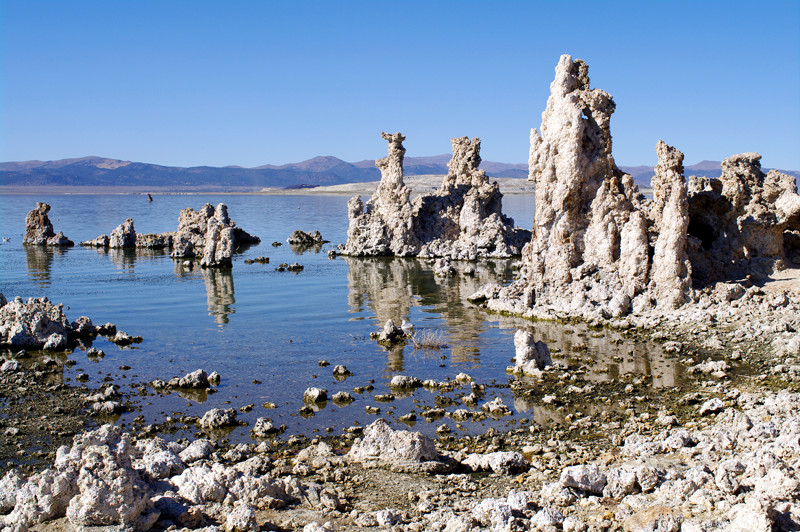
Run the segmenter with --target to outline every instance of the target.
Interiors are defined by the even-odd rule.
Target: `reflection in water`
[[[235,304],[233,275],[231,269],[209,268],[201,268],[206,287],[209,314],[214,316],[216,323],[223,325],[229,322],[228,315],[235,313],[235,308],[231,305]]]
[[[486,313],[466,303],[466,298],[484,284],[490,282],[503,282],[511,277],[510,261],[485,261],[478,263],[453,262],[458,274],[451,277],[437,277],[433,273],[431,264],[424,260],[396,258],[367,258],[343,257],[348,264],[348,303],[353,313],[363,312],[367,307],[375,313],[376,325],[381,327],[389,318],[399,325],[403,317],[415,321],[409,316],[412,307],[422,307],[424,312],[442,317],[446,323],[444,331],[453,362],[462,365],[473,365],[479,362],[478,338],[486,329]],[[404,351],[408,346],[399,345],[389,349],[387,370],[391,372],[402,371]],[[424,328],[424,323],[415,323],[417,332]]]
[[[50,286],[52,263],[55,255],[61,255],[67,252],[67,248],[47,246],[34,246],[28,245],[24,247],[26,254],[26,260],[29,277],[36,282],[39,287],[46,288]]]
[[[293,253],[297,255],[301,255],[306,252],[312,252],[316,254],[320,253],[322,249],[323,245],[322,243],[317,243],[315,244],[289,244],[290,247]]]
[[[680,384],[684,373],[684,368],[677,357],[667,356],[659,344],[632,339],[610,329],[594,330],[581,323],[566,324],[558,322],[537,321],[533,322],[511,318],[500,318],[501,326],[524,328],[530,330],[536,339],[546,343],[551,352],[552,360],[563,362],[571,368],[581,368],[585,370],[583,377],[590,382],[609,382],[625,375],[635,375],[652,377],[652,388],[672,387]]]
[[[162,249],[138,248],[125,249],[113,248],[100,248],[95,248],[98,254],[108,257],[120,270],[124,270],[132,273],[135,265],[137,261],[150,260],[168,255],[166,251]]]

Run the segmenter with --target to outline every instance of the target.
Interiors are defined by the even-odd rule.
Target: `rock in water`
[[[209,204],[204,205],[198,212],[191,208],[183,209],[180,214],[177,231],[158,234],[136,234],[132,218],[127,220],[108,235],[101,235],[92,240],[80,243],[84,246],[118,248],[172,249],[171,257],[176,258],[187,258],[202,257],[201,265],[205,267],[223,267],[231,265],[231,258],[235,247],[244,244],[261,242],[259,238],[248,233],[240,228],[229,218],[226,205],[221,203],[215,208]]]
[[[133,219],[129,218],[117,227],[110,233],[109,238],[108,247],[113,248],[132,248],[136,246],[137,236],[134,227]]]
[[[530,238],[530,232],[514,227],[513,220],[502,214],[502,196],[496,183],[490,183],[484,171],[478,169],[480,162],[480,139],[452,138],[453,156],[448,166],[449,171],[437,193],[418,197],[410,201],[410,190],[403,181],[404,137],[401,133],[389,134],[384,132],[381,136],[389,142],[388,157],[375,161],[381,172],[381,181],[375,193],[365,205],[357,195],[348,202],[349,229],[347,243],[339,248],[342,254],[358,256],[392,255],[401,256],[442,257],[473,260],[479,257],[507,257],[520,254],[521,248]]]
[[[209,222],[204,246],[203,257],[200,263],[201,267],[230,267],[232,263],[234,244],[233,228],[224,226],[213,217]]]
[[[541,341],[536,341],[532,333],[528,330],[518,329],[514,336],[514,342],[516,350],[515,365],[513,369],[513,373],[526,374],[535,374],[540,370],[552,365],[552,361],[549,349],[545,343]]]
[[[26,230],[23,242],[26,245],[60,246],[65,247],[72,246],[75,244],[70,240],[61,232],[55,233],[51,222],[47,214],[51,208],[49,204],[37,202],[36,207],[26,215]]]
[[[320,232],[316,230],[312,233],[308,233],[301,230],[295,230],[289,238],[286,239],[288,244],[298,246],[309,246],[320,245],[327,242],[322,236]]]

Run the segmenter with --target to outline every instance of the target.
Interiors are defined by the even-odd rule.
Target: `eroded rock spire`
[[[520,254],[522,246],[530,239],[530,232],[513,226],[513,220],[502,214],[502,196],[496,183],[490,183],[484,171],[480,169],[480,139],[464,137],[452,139],[453,156],[448,166],[449,170],[438,192],[409,200],[410,190],[403,181],[404,135],[381,133],[389,144],[387,157],[375,162],[382,175],[381,181],[374,195],[364,204],[357,195],[348,202],[349,223],[347,244],[340,246],[340,252],[347,255],[362,256],[382,255],[444,257],[473,260],[479,257],[507,257]]]
[[[610,121],[615,105],[609,93],[589,87],[588,66],[564,54],[558,63],[540,130],[532,129],[528,177],[536,183],[536,201],[533,238],[524,249],[520,278],[508,287],[486,286],[470,299],[487,302],[489,309],[543,317],[577,315],[592,319],[647,313],[650,309],[665,313],[698,297],[697,290],[712,282],[738,280],[747,275],[761,276],[781,267],[786,258],[800,253],[800,201],[793,178],[775,171],[762,173],[759,154],[741,154],[723,161],[721,179],[692,178],[688,187],[684,176],[683,153],[659,140],[657,146],[658,163],[652,180],[653,200],[644,199],[630,176],[620,171],[613,160]]]

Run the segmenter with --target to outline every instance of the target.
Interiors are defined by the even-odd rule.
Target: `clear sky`
[[[684,152],[687,164],[748,151],[761,152],[764,166],[800,170],[800,0],[745,2],[733,1],[648,2],[420,1],[95,1],[0,1],[0,161],[49,160],[92,155],[177,166],[282,164],[329,154],[352,162],[386,155],[380,130],[404,132],[409,157],[449,153],[451,136],[481,136],[483,159],[506,162],[527,162],[530,127],[539,127],[556,63],[563,52],[587,61],[592,85],[612,93],[618,108],[611,121],[616,162],[622,165],[655,164],[655,143],[660,138]]]

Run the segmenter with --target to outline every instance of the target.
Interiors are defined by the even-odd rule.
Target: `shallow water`
[[[487,387],[486,401],[500,394],[518,419],[521,414],[543,422],[558,413],[512,397],[506,368],[514,354],[513,335],[518,327],[530,328],[553,349],[554,358],[588,365],[590,380],[609,380],[625,372],[654,376],[653,387],[676,385],[681,378],[681,368],[655,345],[632,342],[607,331],[600,334],[580,326],[526,321],[489,315],[464,300],[486,281],[508,283],[512,278],[511,260],[479,262],[475,276],[460,275],[447,279],[435,278],[428,263],[412,259],[329,259],[326,252],[347,238],[346,196],[262,196],[258,195],[158,195],[152,203],[140,195],[0,196],[0,236],[11,238],[0,246],[0,291],[8,297],[42,297],[64,304],[69,320],[85,314],[96,324],[112,322],[127,333],[144,336],[144,343],[121,349],[101,337],[93,343],[107,355],[93,362],[80,350],[68,356],[78,364],[65,370],[64,380],[75,382],[76,375],[85,371],[90,377],[87,387],[96,388],[109,378],[126,388],[176,376],[201,368],[223,375],[217,394],[144,395],[138,398],[138,410],[123,415],[119,422],[127,424],[136,416],[144,414],[146,423],[158,422],[173,411],[200,416],[209,408],[255,405],[253,411],[238,416],[252,426],[258,416],[289,427],[285,435],[331,429],[334,434],[355,423],[368,424],[377,416],[365,414],[365,405],[380,406],[382,416],[391,419],[432,404],[436,395],[422,388],[391,403],[376,403],[372,395],[387,393],[390,377],[400,374],[441,381],[465,372]],[[50,203],[53,226],[78,243],[108,232],[131,216],[139,233],[175,230],[180,209],[224,202],[233,221],[263,241],[236,256],[231,271],[185,269],[161,251],[100,250],[80,247],[58,250],[22,246],[25,214],[39,201]],[[420,330],[440,337],[448,346],[438,350],[415,350],[409,345],[386,350],[368,337],[388,320],[406,317]],[[329,402],[307,419],[298,415],[304,391],[309,385],[327,389],[329,394],[373,383],[374,393],[354,394],[355,402],[343,408]],[[319,230],[331,243],[307,252],[294,251],[287,245],[272,247],[273,241],[284,242],[294,229]],[[504,197],[504,210],[521,226],[531,228],[534,200],[529,196]],[[462,433],[477,433],[507,421],[491,420],[463,424]],[[332,367],[344,363],[354,374],[341,382],[332,377]],[[275,271],[280,262],[298,262],[306,268],[297,273]],[[414,429],[432,434],[441,422],[427,423],[420,417]],[[233,441],[249,441],[249,427],[238,427],[230,436]],[[271,264],[244,264],[245,259],[268,255]],[[261,404],[273,401],[279,408],[265,411]],[[328,360],[330,367],[319,367],[318,360]]]

